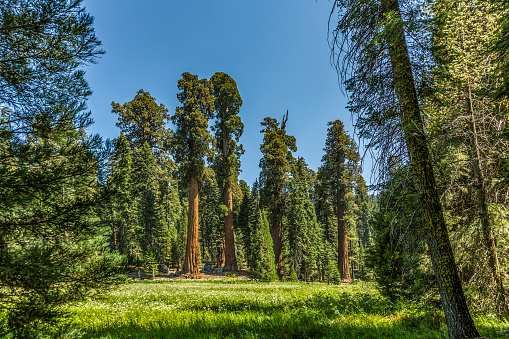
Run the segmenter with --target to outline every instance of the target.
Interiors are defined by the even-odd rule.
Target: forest
[[[0,0],[0,338],[117,338],[194,337],[369,338],[373,337],[454,338],[509,337],[509,161],[509,3],[498,0],[369,1],[359,0],[330,0],[329,41],[332,69],[340,78],[339,92],[347,93],[355,132],[349,133],[341,120],[324,121],[327,131],[320,166],[314,170],[298,152],[299,143],[288,124],[294,117],[291,110],[273,113],[254,126],[243,125],[242,98],[236,80],[219,70],[208,79],[185,71],[175,83],[179,105],[171,110],[142,88],[127,102],[112,102],[108,109],[117,119],[118,138],[106,139],[87,131],[93,123],[86,102],[92,93],[83,71],[104,53],[94,29],[94,19],[79,0]],[[241,138],[246,128],[259,130],[263,138],[258,178],[251,184],[239,179],[245,154]],[[374,157],[373,184],[367,185],[362,173],[362,158]],[[147,308],[123,313],[133,300]],[[367,151],[361,152],[358,140],[363,140]]]

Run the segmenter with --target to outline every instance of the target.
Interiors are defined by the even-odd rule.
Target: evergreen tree
[[[251,199],[251,195],[250,188],[244,180],[240,180],[240,184],[239,186],[242,193],[242,200],[239,206],[239,210],[236,216],[236,221],[237,229],[239,232],[240,237],[236,238],[242,242],[242,247],[244,254],[244,258],[247,262],[251,254],[250,252],[252,232],[250,228],[249,209]],[[239,242],[237,240],[237,247]]]
[[[163,242],[165,235],[165,227],[160,208],[157,203],[158,189],[158,170],[156,160],[150,148],[149,144],[145,142],[140,149],[136,149],[135,160],[133,166],[133,174],[134,186],[133,193],[136,199],[138,216],[137,231],[137,238],[141,245],[143,255],[150,253],[154,255],[156,260],[161,261],[166,246]]]
[[[109,171],[106,183],[106,188],[110,192],[111,196],[104,209],[101,218],[110,225],[111,231],[111,238],[110,245],[112,249],[126,256],[129,262],[141,259],[135,255],[142,252],[135,236],[136,210],[137,206],[132,195],[132,152],[128,141],[122,132],[118,139],[114,140],[114,150],[109,159]]]
[[[88,137],[83,129],[91,124],[88,114],[84,113],[86,99],[90,93],[81,68],[88,63],[93,63],[101,52],[93,27],[93,19],[83,8],[80,1],[31,0],[8,0],[0,3],[0,103],[2,110],[0,125],[0,240],[0,305],[4,322],[0,326],[0,336],[11,336],[22,338],[34,338],[51,329],[63,315],[62,305],[88,296],[91,290],[100,291],[119,279],[117,265],[121,265],[118,256],[107,254],[105,232],[98,221],[96,207],[101,198],[97,183],[98,164],[97,155],[101,148],[101,139],[96,136]]]
[[[338,23],[334,31],[332,45],[340,51],[337,66],[346,83],[347,89],[352,93],[350,106],[354,113],[363,117],[357,121],[361,136],[372,137],[370,145],[379,147],[385,143],[383,150],[389,150],[403,145],[395,155],[404,155],[408,152],[409,164],[415,189],[418,193],[425,221],[424,226],[429,251],[441,297],[449,334],[453,338],[475,338],[479,336],[468,310],[446,226],[424,127],[417,89],[419,71],[413,68],[411,56],[415,62],[427,58],[426,54],[409,48],[407,36],[405,28],[411,29],[418,34],[423,22],[419,17],[420,10],[412,10],[418,3],[409,4],[408,10],[403,14],[400,10],[400,2],[396,0],[384,0],[380,2],[367,2],[356,0],[335,0],[334,11],[338,10]],[[386,143],[395,135],[396,142]],[[385,153],[386,158],[395,154]],[[428,46],[425,42],[420,46]],[[409,12],[408,17],[402,17]]]
[[[479,298],[492,299],[498,312],[509,314],[509,307],[502,277],[503,273],[497,251],[493,210],[490,213],[490,205],[507,202],[500,198],[508,192],[508,185],[496,185],[494,178],[499,176],[500,159],[509,157],[506,140],[500,138],[507,116],[507,100],[494,100],[496,91],[501,85],[497,62],[492,61],[492,50],[495,40],[495,33],[498,29],[497,22],[501,14],[492,2],[483,1],[473,4],[467,1],[459,1],[453,4],[447,1],[437,1],[431,8],[435,18],[433,41],[435,58],[437,65],[434,70],[435,85],[425,107],[430,122],[427,127],[438,156],[451,161],[442,161],[441,172],[447,176],[442,179],[444,187],[448,185],[446,207],[455,219],[462,219],[461,223],[477,230],[481,234],[483,246],[469,246],[472,257],[462,255],[459,264],[464,277],[467,271],[476,272],[465,279],[467,283],[478,276],[476,285],[484,287],[478,289],[487,292]],[[460,238],[454,243],[462,249],[470,243],[461,237],[465,234],[470,239],[477,236],[464,229],[454,238]],[[484,257],[483,263],[474,269],[468,268],[473,263],[481,262],[478,257]],[[460,201],[466,208],[456,208]],[[488,268],[489,272],[484,272],[484,266]]]
[[[175,160],[179,165],[179,171],[183,180],[188,182],[189,195],[187,241],[183,272],[193,275],[199,275],[198,208],[198,180],[202,177],[204,169],[204,158],[209,151],[210,137],[208,130],[208,119],[214,109],[214,99],[211,93],[211,86],[207,79],[198,79],[198,76],[185,72],[178,82],[178,87],[181,91],[177,97],[182,106],[177,108],[174,116],[172,116],[172,121],[176,128],[174,138]]]
[[[140,89],[132,100],[121,105],[112,101],[112,113],[118,114],[118,123],[116,124],[121,130],[134,148],[141,148],[146,142],[157,159],[161,152],[167,153],[167,142],[171,135],[171,131],[166,126],[170,119],[170,114],[163,104],[158,105],[150,93]]]
[[[236,183],[240,168],[240,157],[243,153],[242,145],[237,144],[243,132],[243,125],[238,115],[242,101],[235,82],[232,78],[225,73],[217,72],[210,79],[213,89],[216,122],[212,128],[215,132],[216,148],[216,156],[214,162],[214,167],[219,185],[222,189],[223,193],[223,203],[227,209],[227,213],[224,218],[224,270],[229,271],[234,271],[238,270],[234,237],[232,182]]]
[[[337,238],[338,234],[337,229],[337,221],[334,209],[334,195],[330,187],[328,175],[322,166],[318,168],[317,177],[314,187],[314,202],[317,219],[323,231],[323,238],[331,244],[333,253],[335,253],[335,257],[337,257],[337,246],[338,242]]]
[[[285,130],[288,112],[279,125],[278,120],[268,117],[260,124],[265,128],[260,132],[264,134],[263,143],[260,147],[263,157],[260,161],[261,172],[260,177],[263,184],[263,205],[269,209],[272,223],[272,233],[277,272],[280,279],[283,274],[283,222],[284,202],[283,189],[290,170],[290,162],[293,158],[291,151],[296,152],[297,149],[294,137],[286,134]]]
[[[225,206],[221,204],[221,194],[216,180],[214,171],[207,167],[204,172],[203,181],[199,196],[200,240],[202,256],[208,260],[215,261],[218,267],[224,266],[224,259],[222,254],[224,222],[222,223],[221,213],[226,212],[220,208]]]
[[[264,281],[269,281],[278,280],[278,276],[276,271],[272,239],[270,233],[269,225],[266,212],[259,210],[258,215],[256,220],[255,231],[253,238],[253,247],[252,251],[253,255],[251,269],[251,271],[255,273],[258,278]]]
[[[303,158],[299,157],[292,166],[292,177],[287,186],[287,206],[285,218],[285,232],[288,236],[289,248],[291,263],[290,267],[296,274],[304,280],[319,278],[318,273],[319,243],[321,240],[319,237],[319,229],[313,204],[310,199],[310,192],[313,182],[314,175],[310,176],[312,170],[309,169]]]
[[[326,185],[334,192],[330,195],[333,196],[336,207],[336,217],[338,224],[338,268],[341,275],[342,282],[347,283],[351,282],[350,270],[348,254],[348,239],[346,209],[347,206],[345,198],[348,191],[352,189],[352,184],[359,172],[358,166],[359,156],[356,143],[345,133],[343,124],[339,119],[328,123],[326,144],[324,149],[325,153],[322,159],[324,172],[326,180]]]

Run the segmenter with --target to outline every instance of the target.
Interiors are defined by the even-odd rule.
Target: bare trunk
[[[228,182],[225,186],[223,194],[223,203],[227,206],[228,210],[228,215],[224,219],[224,233],[225,231],[224,252],[225,259],[224,270],[227,271],[237,271],[238,269],[236,254],[235,249],[234,233],[233,216],[233,205],[231,185]]]
[[[472,96],[471,89],[469,85],[465,87],[465,94],[467,106],[467,110],[470,116],[470,120],[469,125],[471,133],[471,140],[473,168],[475,182],[474,186],[477,192],[477,197],[479,209],[479,216],[483,233],[484,243],[488,253],[488,265],[490,269],[496,286],[497,294],[497,304],[501,306],[501,312],[507,316],[509,313],[509,305],[507,305],[506,292],[503,284],[498,256],[497,255],[496,245],[489,216],[486,190],[484,176],[482,172],[482,166],[479,148]]]
[[[345,192],[345,187],[340,187],[342,188],[338,188],[337,199],[337,208],[338,230],[338,267],[340,274],[342,283],[351,283],[351,279],[349,266],[348,247],[348,243],[347,224],[345,219],[346,209],[344,200]]]
[[[394,79],[394,84],[400,107],[401,121],[410,160],[410,165],[416,185],[425,219],[425,231],[427,238],[428,247],[440,295],[450,338],[478,338],[479,334],[476,329],[469,312],[459,277],[442,210],[437,189],[430,155],[421,117],[410,60],[405,39],[403,26],[399,22],[395,25],[387,26],[386,39],[389,49],[389,53]],[[402,20],[398,0],[382,0],[384,17]]]
[[[185,258],[183,268],[183,273],[186,274],[188,273],[195,277],[199,276],[199,245],[198,236],[199,232],[198,205],[198,184],[195,176],[191,174],[189,181],[189,202],[188,217],[187,240]]]

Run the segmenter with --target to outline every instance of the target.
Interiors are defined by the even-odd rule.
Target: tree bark
[[[199,233],[199,222],[198,215],[199,209],[198,205],[199,201],[198,194],[198,184],[195,175],[190,175],[189,184],[189,200],[188,217],[187,240],[185,258],[183,268],[183,274],[189,274],[193,277],[197,277],[200,275],[199,270],[199,243],[198,239]]]
[[[478,141],[478,136],[473,105],[471,89],[470,85],[465,87],[465,92],[467,111],[470,116],[469,126],[471,133],[472,163],[475,183],[474,186],[477,192],[477,198],[479,209],[479,215],[484,241],[484,246],[486,247],[488,255],[488,265],[491,271],[495,283],[497,294],[496,298],[497,304],[501,307],[500,312],[506,316],[509,314],[509,306],[507,302],[506,292],[503,284],[498,256],[497,253],[495,240],[489,216],[488,207],[487,196],[484,176],[482,170],[482,166]]]
[[[401,121],[410,160],[410,164],[425,219],[424,227],[427,238],[427,242],[445,316],[450,338],[478,338],[479,334],[476,329],[469,312],[458,273],[449,238],[437,189],[430,155],[420,114],[420,109],[404,32],[398,0],[383,0],[382,5],[385,19],[392,17],[398,20],[396,24],[385,28],[391,32],[386,32],[385,38],[389,48],[389,55],[394,78],[394,84],[400,108]]]
[[[228,215],[224,219],[224,227],[225,237],[224,248],[225,258],[224,271],[238,271],[238,267],[235,248],[234,234],[233,215],[233,208],[232,191],[230,183],[226,183],[223,195],[223,203],[227,206],[228,210]]]
[[[345,194],[345,189],[343,185],[338,189],[337,198],[338,240],[338,269],[340,273],[342,283],[351,283],[351,279],[349,266],[348,247],[348,243],[347,224],[345,219],[346,209],[344,200]]]

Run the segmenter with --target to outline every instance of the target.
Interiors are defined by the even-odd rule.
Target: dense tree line
[[[238,144],[243,127],[239,114],[242,101],[234,80],[225,73],[214,73],[210,81],[185,72],[177,87],[182,90],[178,97],[183,106],[177,108],[174,116],[167,115],[167,110],[145,91],[140,90],[132,101],[122,104],[112,103],[112,112],[119,115],[120,137],[110,142],[102,173],[104,190],[112,193],[111,199],[102,206],[102,221],[110,226],[110,247],[112,251],[125,255],[130,265],[137,267],[163,263],[196,277],[203,262],[213,261],[216,266],[234,272],[241,268],[249,269],[254,276],[265,280],[284,279],[315,281],[351,282],[354,271],[350,269],[350,260],[354,263],[357,278],[366,273],[363,257],[364,249],[372,237],[367,214],[373,206],[361,175],[356,144],[345,132],[339,120],[331,122],[320,177],[310,168],[302,157],[295,158],[296,139],[286,133],[287,112],[282,121],[267,117],[261,123],[264,142],[261,146],[260,177],[250,188],[244,181],[238,181],[242,145]],[[318,220],[320,206],[331,206],[330,219]],[[170,118],[177,126],[175,133],[165,127]],[[209,119],[213,119],[212,127],[216,137],[211,136],[207,128]]]

